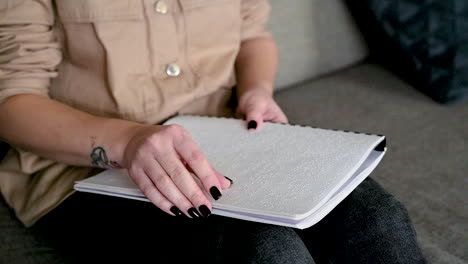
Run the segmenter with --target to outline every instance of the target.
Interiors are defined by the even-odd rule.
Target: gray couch
[[[468,104],[451,106],[439,105],[380,66],[368,60],[368,49],[343,0],[300,0],[292,1],[272,0],[273,12],[271,22],[271,28],[280,48],[281,65],[277,83],[276,99],[293,123],[387,135],[389,151],[381,164],[371,175],[407,206],[417,232],[419,241],[429,263],[468,263],[467,240],[468,242],[466,198],[468,167]],[[62,257],[49,245],[33,232],[22,227],[2,201],[0,201],[0,263],[62,263]]]

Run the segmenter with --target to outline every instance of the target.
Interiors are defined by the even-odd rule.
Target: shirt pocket
[[[137,72],[148,71],[147,67],[149,63],[148,53],[147,38],[144,16],[143,3],[139,0],[56,0],[58,13],[59,18],[65,29],[67,40],[66,44],[70,54],[78,55],[76,59],[86,62],[91,62],[101,56],[95,56],[96,50],[102,47],[105,53],[106,58],[110,64],[108,64],[108,70],[118,70],[122,67],[127,67],[130,72]],[[92,38],[96,38],[101,47],[96,47]],[[85,28],[91,29],[86,32]],[[75,43],[70,43],[71,39]],[[89,41],[89,45],[85,45]]]
[[[182,0],[181,3],[184,14],[186,32],[187,54],[190,66],[195,74],[199,77],[207,75],[216,75],[221,71],[225,71],[228,64],[233,63],[236,55],[239,49],[241,28],[240,0]]]
[[[123,115],[131,119],[135,119],[132,114],[148,112],[154,97],[149,96],[151,88],[148,81],[139,82],[138,80],[149,79],[150,65],[148,38],[145,25],[144,9],[142,0],[56,0],[57,11],[60,24],[62,24],[64,36],[64,54],[67,71],[63,71],[64,87],[60,87],[60,93],[65,93],[64,97],[75,106],[84,106],[88,110],[97,114],[101,112],[109,113],[113,116]],[[85,83],[79,79],[89,81]]]

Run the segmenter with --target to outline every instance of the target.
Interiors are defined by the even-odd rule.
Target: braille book
[[[178,116],[168,120],[165,124],[178,124],[184,127],[201,148],[213,167],[233,180],[234,184],[230,188],[223,191],[223,195],[218,201],[212,200],[213,214],[240,219],[304,229],[315,224],[323,218],[355,189],[377,166],[386,152],[386,141],[384,136],[284,124],[265,123],[262,130],[253,132],[247,130],[244,120],[196,116]],[[147,201],[147,199],[128,176],[126,170],[106,170],[99,174],[75,183],[75,189],[81,191]]]

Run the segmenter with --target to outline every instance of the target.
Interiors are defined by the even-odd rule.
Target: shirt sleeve
[[[61,49],[59,44],[56,40],[53,30],[54,16],[51,0],[0,0],[0,104],[10,97],[17,94],[36,94],[48,96],[48,91],[51,79],[57,76],[57,66],[61,60]]]
[[[267,28],[267,24],[271,11],[271,7],[267,0],[242,0],[241,13],[242,19],[241,40],[243,41],[254,38],[263,37],[271,37],[271,35]]]

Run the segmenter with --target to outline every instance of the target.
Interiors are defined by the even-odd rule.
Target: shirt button
[[[172,77],[176,77],[180,75],[181,71],[180,67],[176,64],[168,64],[166,68],[166,73],[167,75]]]
[[[155,11],[161,14],[166,14],[168,11],[168,7],[165,1],[161,0],[160,0],[155,3]]]

